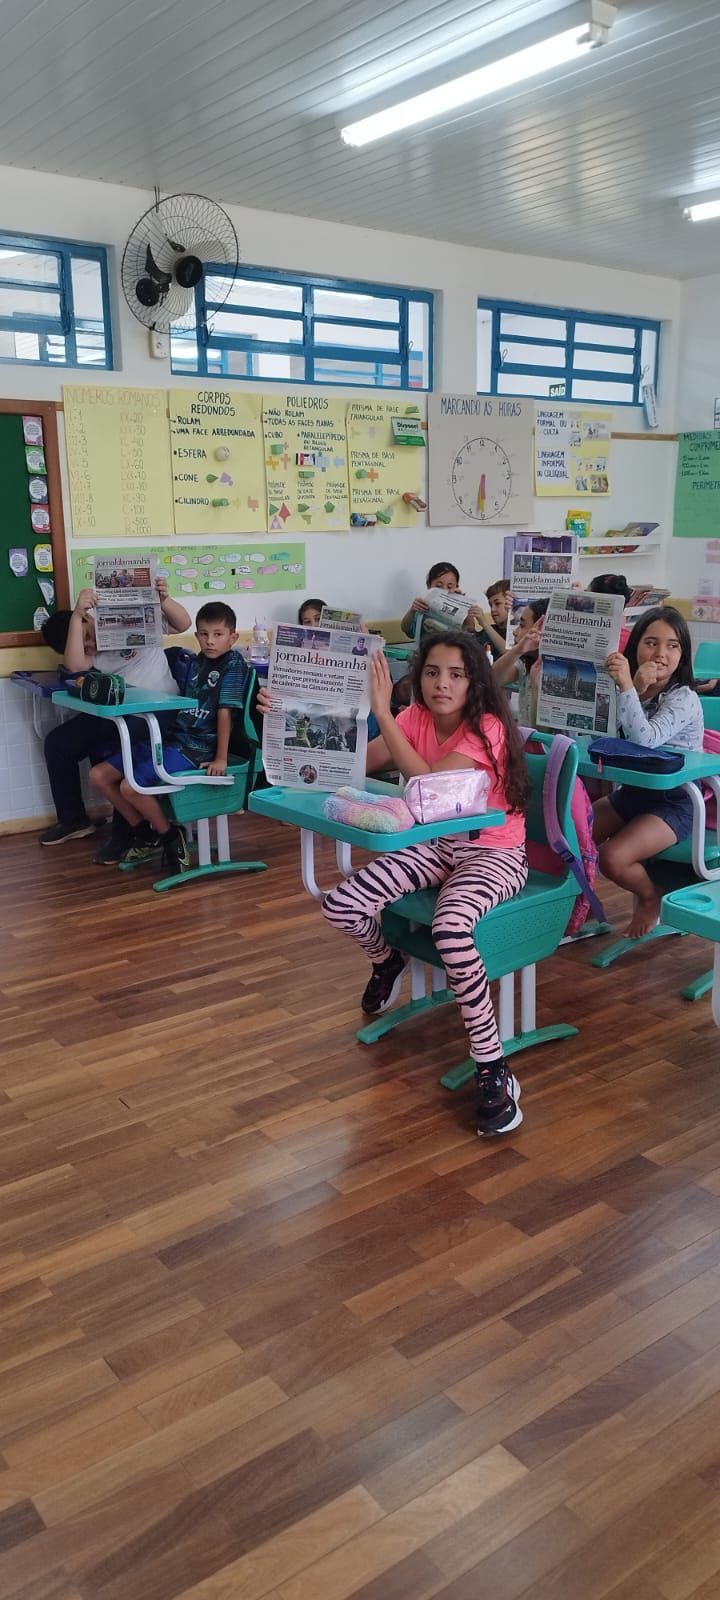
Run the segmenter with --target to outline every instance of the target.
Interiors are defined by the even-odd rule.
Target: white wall
[[[682,287],[677,390],[676,426],[678,431],[708,430],[713,428],[714,399],[720,395],[720,275],[689,280]],[[706,548],[703,540],[674,540],[670,538],[668,546],[667,582],[675,593],[687,597],[694,596],[704,578],[714,578],[717,594],[720,583],[720,566],[708,567],[705,560]],[[720,525],[716,535],[720,539]]]
[[[659,319],[664,323],[659,405],[661,430],[674,427],[681,286],[673,280],[548,259],[511,255],[267,212],[231,207],[243,263],[411,286],[436,292],[436,388],[473,393],[476,381],[475,314],[477,294]],[[116,287],[122,250],[132,225],[153,199],[147,191],[0,167],[0,229],[108,244],[112,249],[115,373],[93,375],[93,382],[162,387],[193,382],[170,377],[168,364],[150,359],[146,331],[133,319]],[[503,530],[429,529],[423,526],[411,531],[307,535],[307,589],[336,603],[360,605],[370,616],[399,614],[419,588],[428,565],[445,555],[459,566],[465,588],[476,595],[501,573]],[[654,453],[660,446],[640,444],[623,448],[638,452],[631,462],[618,460],[617,487],[610,504],[592,503],[594,531],[638,517],[655,516],[667,527],[669,512],[667,476]],[[8,397],[60,399],[63,372],[8,366],[0,371],[0,393]],[[535,526],[550,530],[562,526],[569,501],[536,501]],[[630,577],[662,579],[660,558],[622,558]],[[285,619],[293,613],[297,596],[268,596],[267,615]],[[616,412],[615,426],[629,432],[643,428],[640,412],[623,407]],[[0,774],[0,817],[36,814],[12,804]],[[237,596],[239,626],[252,624],[256,601]],[[608,568],[608,558],[585,564],[588,575]]]

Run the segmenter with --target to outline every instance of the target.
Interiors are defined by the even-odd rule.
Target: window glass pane
[[[352,318],[356,317],[386,322],[400,322],[400,305],[398,300],[360,292],[331,290],[317,287],[313,292],[313,309],[315,316],[329,315]]]
[[[76,346],[78,365],[102,366],[106,358],[105,336],[101,333],[76,329]]]
[[[576,350],[573,363],[575,371],[590,370],[621,374],[625,374],[632,378],[634,366],[634,356],[630,353],[624,355],[614,351],[604,351],[599,349],[589,350]]]
[[[102,278],[100,264],[93,260],[73,258],[71,262],[71,274],[75,320],[94,321],[102,325],[104,312],[102,292]]]
[[[288,343],[301,343],[303,338],[303,323],[301,319],[265,317],[251,313],[223,310],[212,310],[208,307],[208,323],[210,333],[228,335],[245,340],[257,339],[265,342]]]
[[[577,322],[575,326],[575,338],[576,342],[596,344],[606,346],[619,346],[625,348],[634,349],[635,341],[635,329],[631,327],[615,326],[603,323]]]
[[[492,372],[492,318],[490,312],[485,312],[481,307],[478,313],[477,342],[477,389],[479,393],[487,393],[491,392]]]
[[[59,259],[56,255],[44,254],[38,251],[22,250],[6,247],[0,249],[0,279],[7,279],[15,281],[27,281],[51,284],[57,284],[59,279]]]
[[[655,381],[655,376],[658,340],[656,330],[644,329],[641,338],[641,365],[642,381]]]
[[[572,384],[572,398],[577,400],[584,399],[597,401],[601,400],[612,403],[632,403],[634,398],[633,385],[629,382],[624,385],[619,382],[596,380],[584,380],[575,378]]]
[[[549,397],[551,385],[555,385],[558,381],[556,377],[550,376],[505,373],[499,372],[497,386],[499,394],[511,394],[542,398]]]
[[[350,325],[325,322],[316,319],[314,325],[314,335],[316,344],[322,345],[327,344],[387,351],[399,354],[400,346],[399,328],[363,328]]]
[[[501,336],[527,337],[565,341],[567,334],[567,325],[565,319],[501,312],[500,329]]]
[[[565,347],[532,345],[526,345],[501,339],[501,351],[504,364],[524,364],[543,370],[550,368],[564,370],[566,363],[566,354]]]
[[[410,384],[413,387],[429,388],[430,378],[430,309],[425,301],[410,301],[408,308],[408,325]]]
[[[40,342],[37,335],[0,330],[0,360],[5,361],[36,362],[40,361]]]
[[[219,300],[228,306],[249,307],[301,313],[303,301],[302,287],[298,285],[239,279],[235,280],[226,299],[227,279],[219,275],[208,272],[205,279],[205,292],[207,305]]]
[[[258,351],[249,352],[230,350],[208,346],[208,363],[220,359],[220,374],[235,377],[280,379],[303,382],[305,378],[304,358],[287,354]]]
[[[401,368],[387,363],[365,363],[358,361],[346,361],[318,358],[314,363],[313,381],[331,383],[380,387],[401,387]]]
[[[60,295],[53,290],[43,291],[27,290],[23,288],[0,288],[0,316],[22,318],[38,318],[51,319],[60,323]]]

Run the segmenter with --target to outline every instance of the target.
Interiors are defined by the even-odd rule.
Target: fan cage
[[[158,201],[138,219],[126,244],[121,267],[121,281],[126,301],[137,320],[150,329],[166,331],[171,327],[188,328],[195,324],[195,289],[182,289],[171,274],[181,255],[198,255],[204,267],[215,266],[223,269],[221,297],[214,295],[215,309],[219,309],[231,292],[238,266],[238,239],[231,218],[220,205],[201,195],[189,194],[174,194]],[[170,283],[157,304],[145,307],[138,299],[136,289],[138,282],[148,276],[147,256],[148,246],[158,273],[171,275]]]

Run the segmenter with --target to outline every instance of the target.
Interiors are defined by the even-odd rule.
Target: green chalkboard
[[[699,431],[679,434],[674,516],[673,536],[677,538],[715,539],[720,537],[720,431]]]
[[[33,616],[39,606],[45,605],[48,611],[68,604],[67,569],[60,488],[55,407],[46,402],[18,401],[0,401],[0,646],[42,643],[39,633],[33,630]],[[32,480],[40,484],[43,479],[47,483],[50,530],[33,529],[31,518],[33,507],[29,487]],[[48,472],[34,472],[29,464],[23,416],[37,418],[43,434],[37,446]],[[53,552],[53,572],[40,572],[35,568],[35,547],[49,544]],[[26,552],[28,574],[13,572],[10,560],[10,551]],[[51,578],[55,586],[55,605],[45,603],[38,578]]]

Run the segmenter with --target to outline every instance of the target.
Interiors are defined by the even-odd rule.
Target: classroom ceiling
[[[693,194],[720,193],[720,0],[622,0],[609,44],[578,63],[420,129],[409,130],[358,151],[341,144],[340,125],[585,19],[587,0],[352,0],[151,0],[0,0],[0,163],[150,188],[200,191],[222,201],[504,250],[687,277],[720,271],[720,222],[691,225],[681,217],[679,200]],[[243,257],[252,260],[252,240],[241,240]]]

